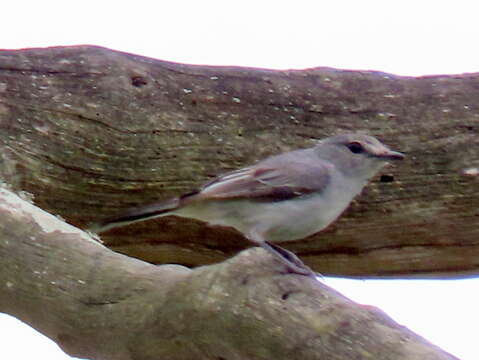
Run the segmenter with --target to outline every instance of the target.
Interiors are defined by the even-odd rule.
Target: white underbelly
[[[245,199],[237,200],[203,201],[189,205],[176,211],[175,214],[202,220],[214,225],[232,226],[247,236],[253,230],[262,234],[265,240],[276,242],[295,240],[306,237],[322,230],[335,220],[346,208],[356,193],[349,191],[341,191],[328,192],[320,195],[314,194],[293,199],[274,202],[255,202]]]
[[[275,225],[265,232],[265,238],[273,242],[277,242],[301,239],[318,232],[325,228],[335,220],[345,209],[350,201],[336,201],[334,206],[329,206],[330,203],[323,198],[313,197],[284,203],[280,205],[282,208],[282,216],[277,220]]]

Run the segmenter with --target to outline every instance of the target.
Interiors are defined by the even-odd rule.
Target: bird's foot
[[[307,276],[311,276],[315,277],[318,275],[313,271],[300,260],[294,253],[274,244],[267,241],[264,241],[259,245],[283,263],[291,273]]]

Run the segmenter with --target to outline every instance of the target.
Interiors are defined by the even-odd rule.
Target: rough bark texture
[[[248,360],[261,359],[290,360],[329,359],[426,360],[458,360],[398,324],[376,308],[356,304],[312,278],[282,273],[283,266],[259,248],[247,250],[225,262],[192,270],[176,265],[155,266],[111,251],[79,230],[23,200],[7,190],[0,188],[0,311],[11,314],[31,325],[58,343],[71,356],[101,360],[186,360],[209,359]]]
[[[317,271],[327,275],[371,277],[385,276],[453,277],[479,273],[479,183],[477,175],[479,164],[479,74],[409,78],[374,72],[343,71],[323,68],[298,71],[276,71],[244,68],[191,66],[154,60],[95,47],[81,47],[0,51],[0,177],[15,189],[33,193],[38,206],[80,227],[128,207],[189,191],[215,175],[248,164],[272,154],[310,145],[318,138],[345,131],[364,131],[377,136],[393,148],[408,153],[407,161],[385,170],[350,207],[341,219],[322,233],[286,245]],[[222,261],[250,244],[232,229],[213,228],[194,221],[171,217],[146,222],[105,234],[102,238],[111,249],[155,263],[174,263],[192,266]]]

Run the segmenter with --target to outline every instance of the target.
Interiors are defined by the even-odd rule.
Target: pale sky
[[[352,69],[367,69],[411,76],[433,74],[479,72],[479,32],[478,9],[475,1],[426,1],[411,0],[395,1],[342,0],[281,1],[255,0],[229,1],[225,0],[131,1],[20,1],[2,3],[2,19],[0,23],[0,48],[9,49],[63,45],[94,44],[164,60],[200,64],[235,65],[282,69],[323,66]],[[400,323],[463,360],[478,360],[477,329],[479,295],[479,280],[433,281],[356,281],[327,278],[326,283],[354,300],[379,307]],[[70,359],[56,345],[25,325],[11,318],[0,316],[1,359]]]

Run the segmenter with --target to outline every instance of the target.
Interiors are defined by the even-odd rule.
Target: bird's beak
[[[402,160],[405,158],[405,154],[387,149],[386,150],[379,153],[376,156],[383,159],[388,160]]]

